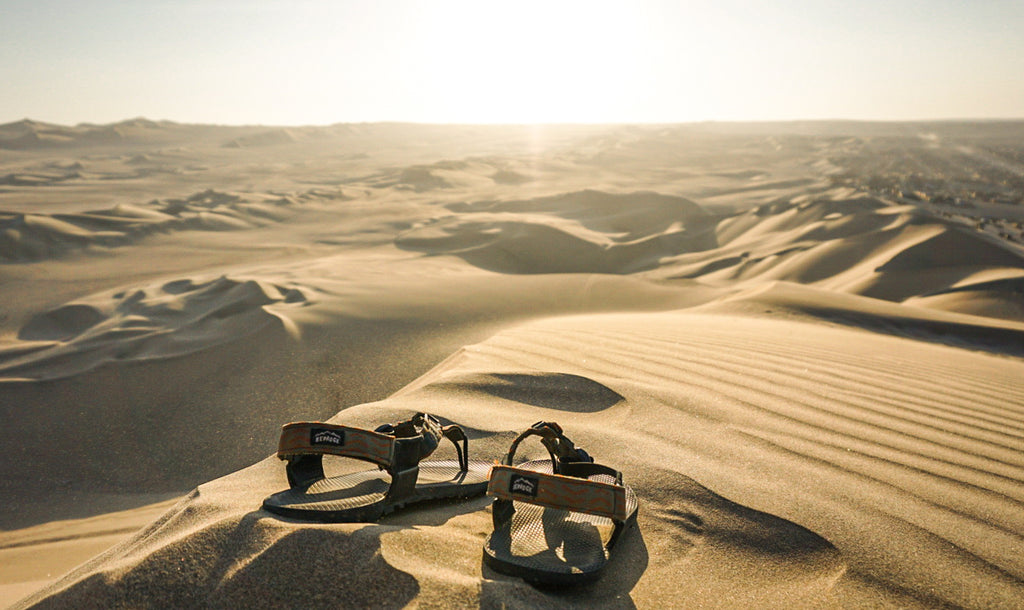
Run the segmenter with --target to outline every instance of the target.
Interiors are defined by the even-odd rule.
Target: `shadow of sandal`
[[[533,608],[593,608],[595,604],[602,608],[632,609],[638,607],[631,594],[648,568],[649,558],[648,551],[642,528],[634,527],[627,530],[617,544],[615,553],[611,555],[600,578],[596,581],[579,586],[566,587],[555,585],[530,584],[519,578],[503,575],[483,565],[483,580],[480,593],[480,607],[514,607],[518,605]],[[596,527],[591,535],[598,536]]]

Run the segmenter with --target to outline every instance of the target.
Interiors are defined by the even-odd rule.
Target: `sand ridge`
[[[989,140],[962,141],[962,126],[832,124],[526,127],[378,125],[222,128],[138,121],[110,126],[61,127],[27,122],[0,126],[0,258],[0,378],[4,495],[53,503],[52,513],[11,521],[2,537],[21,551],[68,543],[67,497],[168,493],[184,498],[135,534],[98,528],[114,546],[61,578],[25,569],[4,583],[46,585],[18,606],[475,606],[580,606],[801,607],[1014,607],[1024,601],[1024,485],[1023,300],[1024,254],[998,202],[979,201],[952,214],[938,198],[960,184],[937,172],[914,199],[885,189],[862,155],[885,138],[904,138],[912,151],[924,126],[947,138],[919,145],[984,147]],[[318,418],[369,428],[424,410],[466,427],[474,457],[498,458],[516,433],[538,420],[556,420],[599,461],[621,469],[641,500],[639,529],[624,540],[605,579],[575,592],[537,589],[483,567],[480,548],[491,522],[486,498],[393,514],[374,524],[308,525],[259,511],[261,500],[287,483],[273,452],[281,423]],[[967,156],[984,173],[1015,168],[1013,157]],[[120,515],[136,529],[154,513]]]

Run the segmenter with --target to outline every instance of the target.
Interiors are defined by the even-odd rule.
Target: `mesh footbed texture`
[[[499,571],[518,575],[528,579],[545,580],[546,575],[560,576],[570,578],[596,574],[608,560],[609,554],[608,544],[614,530],[614,522],[606,517],[539,506],[524,502],[513,501],[514,512],[510,520],[496,525],[495,530],[485,541],[484,550],[492,567]],[[520,463],[517,468],[546,473],[553,472],[550,459]],[[627,514],[633,515],[637,508],[637,499],[631,488],[626,487]],[[607,475],[592,475],[590,480],[616,485],[615,478]]]
[[[490,463],[482,461],[469,461],[469,471],[462,473],[456,460],[420,462],[415,493],[412,497],[402,500],[401,505],[389,506],[383,504],[391,482],[390,474],[382,470],[374,469],[320,479],[307,486],[298,486],[272,495],[264,501],[264,509],[290,516],[318,518],[343,518],[346,511],[356,511],[380,504],[384,514],[398,506],[426,500],[463,497],[477,494],[485,490]]]

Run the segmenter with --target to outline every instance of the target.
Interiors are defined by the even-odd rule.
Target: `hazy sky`
[[[434,122],[663,122],[815,118],[894,119],[1024,117],[1024,0],[793,0],[625,1],[263,0],[0,0],[0,123],[27,117],[57,123],[110,122],[137,116],[201,123],[319,124],[384,120]]]

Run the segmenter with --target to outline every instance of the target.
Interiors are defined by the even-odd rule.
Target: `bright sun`
[[[432,10],[423,15],[422,27],[410,46],[417,55],[409,58],[426,94],[422,102],[425,115],[445,117],[457,122],[603,122],[623,114],[651,75],[650,54],[657,51],[644,41],[650,26],[637,11],[622,3],[611,4],[567,2],[541,3],[456,2],[431,4]]]

